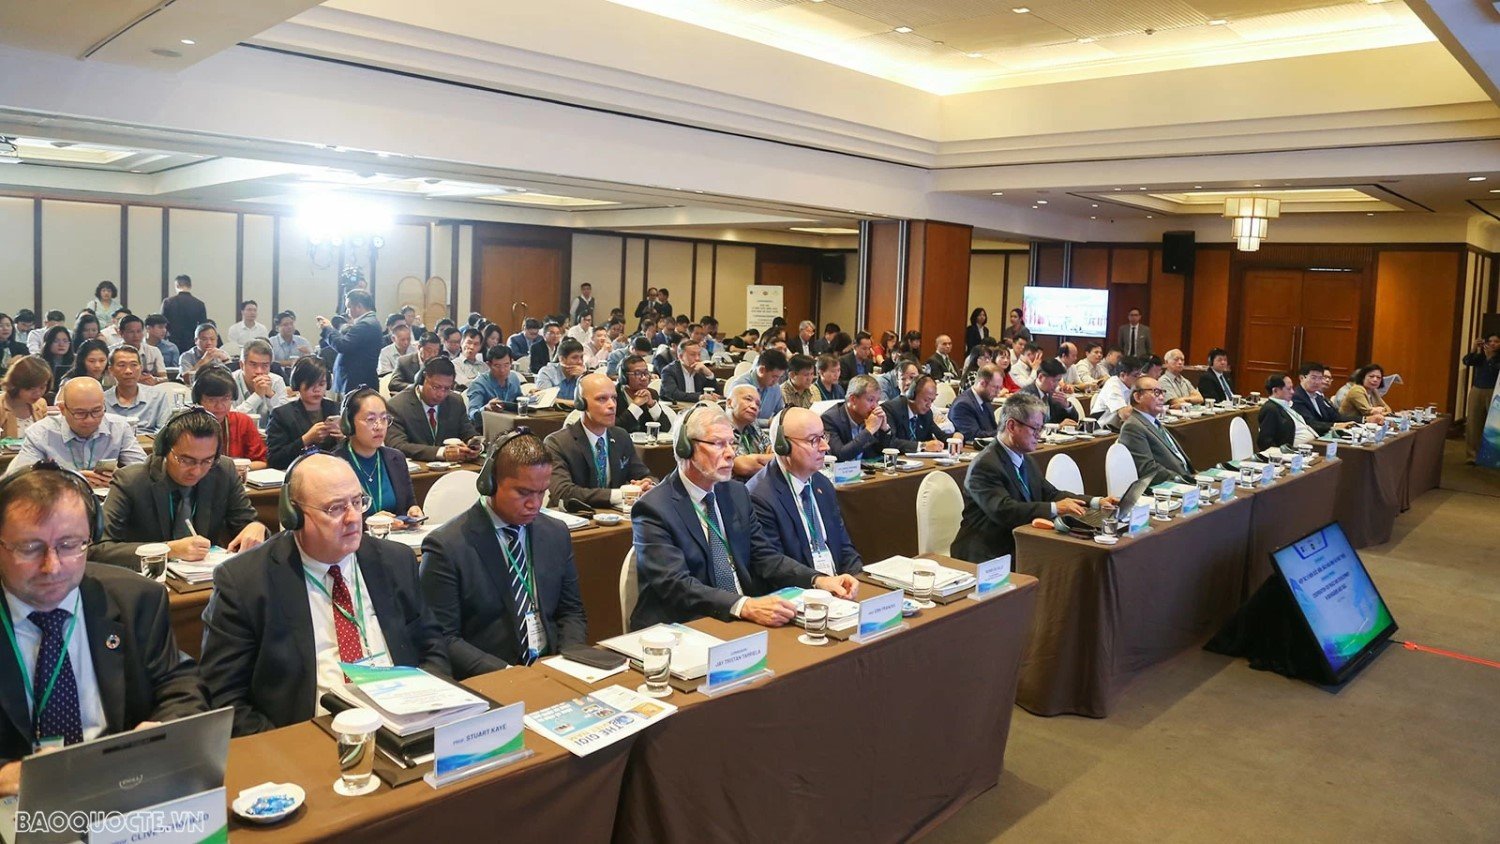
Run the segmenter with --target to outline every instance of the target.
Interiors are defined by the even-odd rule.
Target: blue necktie
[[[917,439],[917,419],[915,415],[914,416],[909,408],[908,410],[909,418],[908,423],[910,439],[915,440]]]
[[[601,437],[595,442],[594,459],[597,483],[597,487],[604,488],[609,487],[607,456],[605,441],[605,437]]]
[[[65,658],[64,630],[71,615],[69,611],[59,608],[48,612],[34,611],[27,618],[43,632],[37,656],[32,687],[36,696],[43,693],[59,660],[62,664],[55,684],[43,710],[33,713],[37,739],[61,736],[68,745],[83,741],[79,696],[77,684],[70,660]]]
[[[1029,503],[1032,499],[1032,494],[1026,476],[1026,463],[1024,459],[1017,467],[1017,476],[1020,483],[1023,495],[1023,499]]]
[[[532,657],[526,621],[526,617],[533,609],[530,592],[524,575],[529,565],[520,536],[520,526],[508,525],[501,529],[511,557],[519,567],[519,573],[514,566],[506,565],[510,575],[514,601],[517,608],[517,636],[523,664],[530,665],[534,661]]]
[[[714,493],[710,491],[703,501],[704,515],[709,525],[709,544],[711,552],[714,586],[719,589],[738,595],[739,591],[736,585],[733,567],[728,550],[720,536],[722,529],[718,522]]]
[[[812,533],[809,537],[811,550],[815,553],[823,549],[826,545],[819,516],[813,502],[812,487],[810,482],[803,486],[800,495],[809,528]]]

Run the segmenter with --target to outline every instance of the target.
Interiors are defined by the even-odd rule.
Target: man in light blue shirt
[[[756,388],[760,395],[759,424],[764,426],[785,407],[785,400],[780,387],[780,383],[787,371],[789,365],[786,354],[776,349],[767,349],[757,359],[755,367],[732,379],[725,386],[726,394],[738,385],[744,384]]]
[[[38,462],[49,460],[63,467],[80,472],[93,487],[108,487],[112,472],[98,469],[99,461],[114,460],[120,466],[146,461],[146,456],[129,424],[123,419],[106,415],[104,394],[100,383],[91,378],[77,378],[68,382],[58,395],[59,415],[48,417],[28,427],[20,450],[7,471],[7,475]]]
[[[295,315],[290,311],[283,311],[277,315],[275,331],[269,338],[273,360],[289,368],[299,358],[313,353],[311,343],[295,331]]]
[[[889,401],[899,397],[907,390],[919,371],[918,363],[911,360],[902,360],[893,369],[876,377],[882,392],[882,401]]]
[[[585,372],[583,361],[583,345],[570,337],[559,342],[557,360],[544,366],[536,376],[536,382],[538,390],[558,387],[557,399],[570,404],[576,399],[579,379]]]
[[[489,371],[470,382],[465,394],[467,411],[475,427],[482,427],[482,411],[488,410],[492,412],[515,411],[517,398],[521,395],[522,380],[513,370],[513,358],[510,348],[505,345],[498,345],[488,350],[484,357]]]
[[[165,424],[171,410],[166,393],[159,388],[139,383],[142,371],[140,352],[135,347],[127,344],[116,347],[109,355],[109,372],[114,377],[115,385],[104,392],[106,412],[120,417],[138,419],[138,433],[153,433]]]
[[[233,375],[236,387],[237,403],[233,410],[249,415],[255,414],[266,420],[274,410],[289,401],[289,395],[283,378],[270,370],[273,353],[272,348],[268,341],[256,338],[246,343],[241,353],[241,366]]]

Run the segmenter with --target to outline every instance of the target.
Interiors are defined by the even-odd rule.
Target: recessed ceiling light
[[[196,44],[196,41],[191,39],[181,39],[180,43],[184,45],[192,46]]]
[[[1228,21],[1225,19],[1214,19],[1207,22],[1212,26],[1219,26],[1226,25]]]
[[[1202,189],[1203,186],[1201,185],[1193,185],[1194,189]]]
[[[1146,219],[1152,219],[1154,218],[1153,215],[1146,215]]]
[[[1097,216],[1091,216],[1090,219],[1093,220],[1097,220]]]
[[[1090,206],[1097,209],[1100,206],[1096,203],[1095,203]]]
[[[1014,13],[1021,14],[1027,14],[1031,12],[1030,8],[1022,6],[1023,7],[1013,7],[1012,10]]]
[[[895,32],[905,34],[913,32],[912,28],[908,26],[899,26],[894,29]]]
[[[1374,213],[1372,212],[1367,212],[1367,216],[1374,216]]]
[[[164,48],[155,48],[150,51],[152,54],[166,58],[177,58],[182,56],[182,53],[178,51]]]
[[[1030,207],[1034,210],[1038,209],[1039,207],[1038,205],[1034,205]]]
[[[1263,186],[1259,183],[1257,183],[1253,185],[1254,186],[1252,187],[1259,188]]]
[[[1495,193],[1500,193],[1500,189],[1492,189],[1488,192]]]
[[[967,57],[975,59],[982,58],[983,54],[979,52],[970,52],[965,54]]]
[[[1005,192],[1001,191],[996,191],[991,193],[992,196],[1003,196]]]
[[[1084,44],[1091,43],[1095,42],[1096,39],[1092,37],[1084,37],[1077,39],[1077,43]]]
[[[1476,182],[1485,181],[1487,177],[1483,176],[1472,176],[1467,179],[1471,182]]]
[[[1036,201],[1038,205],[1043,205],[1048,204],[1048,200],[1038,200]]]
[[[1113,190],[1115,191],[1119,191],[1123,189],[1120,187],[1114,187]]]
[[[133,174],[141,174],[145,171],[139,170],[131,170],[130,172]]]

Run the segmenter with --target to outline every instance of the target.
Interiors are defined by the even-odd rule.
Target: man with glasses
[[[616,411],[617,424],[628,433],[647,432],[647,423],[659,424],[658,434],[668,434],[677,422],[677,415],[660,398],[659,394],[650,388],[651,374],[645,357],[638,354],[625,356],[621,363],[622,376],[618,383],[616,404],[623,412]]]
[[[1038,518],[1050,519],[1060,515],[1081,516],[1091,507],[1114,503],[1114,499],[1092,499],[1086,502],[1080,493],[1059,490],[1047,481],[1039,466],[1029,455],[1037,448],[1047,413],[1047,405],[1035,395],[1018,393],[1007,398],[1002,406],[1000,435],[969,466],[963,483],[964,507],[961,523],[952,547],[954,557],[979,563],[1014,552],[1013,530]]]
[[[773,443],[779,440],[786,444],[785,452],[758,472],[747,484],[753,507],[763,533],[783,550],[787,556],[823,575],[856,574],[862,572],[862,561],[846,530],[832,482],[820,472],[829,446],[820,417],[807,409],[794,407],[772,422],[770,433]]]
[[[212,707],[234,706],[236,735],[246,735],[305,721],[323,713],[322,696],[346,682],[340,662],[375,666],[413,666],[443,677],[450,673],[447,649],[440,630],[424,603],[410,548],[365,534],[363,513],[371,504],[350,464],[330,455],[314,454],[302,459],[288,472],[286,494],[297,517],[274,538],[221,564],[214,573],[214,592],[203,612],[204,638],[200,672]]]
[[[221,427],[216,417],[202,408],[189,408],[173,416],[158,435],[154,454],[144,463],[123,467],[114,476],[104,506],[104,534],[93,555],[97,561],[135,569],[137,565],[136,551],[141,544],[163,542],[169,546],[171,558],[192,561],[204,560],[213,544],[234,552],[245,551],[266,541],[270,531],[259,521],[231,458],[221,455]]]
[[[895,435],[881,403],[882,395],[875,376],[857,375],[850,380],[845,401],[825,412],[822,419],[829,441],[829,451],[840,461],[880,458],[884,448],[891,447]]]
[[[678,469],[640,498],[632,512],[634,546],[641,593],[627,626],[633,631],[662,622],[682,622],[705,616],[727,621],[739,619],[770,627],[779,627],[793,620],[795,607],[773,593],[786,586],[825,589],[842,599],[855,596],[858,583],[850,573],[827,576],[781,553],[774,541],[762,531],[745,486],[730,481],[736,448],[731,421],[721,408],[709,404],[694,409],[684,420],[677,439]]]
[[[1299,369],[1299,385],[1292,391],[1291,406],[1319,436],[1326,434],[1331,430],[1347,428],[1360,421],[1352,416],[1343,415],[1323,394],[1331,382],[1331,374],[1326,366],[1318,362],[1306,361]]]
[[[59,393],[57,401],[61,412],[31,425],[27,430],[20,450],[9,467],[8,474],[35,463],[46,460],[80,473],[95,488],[106,488],[116,467],[145,462],[146,455],[129,424],[121,418],[106,415],[104,392],[99,382],[91,378],[76,378],[67,382]]]
[[[388,405],[393,423],[387,434],[387,445],[405,453],[410,460],[462,462],[474,459],[478,453],[467,444],[478,435],[463,399],[453,394],[455,375],[453,362],[444,357],[435,357],[424,364],[420,383],[393,396]],[[445,444],[448,439],[461,440],[459,445]]]
[[[166,589],[131,572],[86,562],[91,536],[90,504],[83,489],[55,467],[36,467],[8,481],[0,491],[0,585],[6,605],[4,620],[15,660],[7,669],[6,705],[0,711],[0,796],[18,793],[21,759],[41,749],[75,744],[107,734],[138,729],[206,711],[193,661],[183,658],[173,637]]]
[[[1155,482],[1176,482],[1192,484],[1195,471],[1190,460],[1160,418],[1166,407],[1166,391],[1160,387],[1156,379],[1148,376],[1142,376],[1136,380],[1131,393],[1133,411],[1123,424],[1118,440],[1131,454],[1139,477],[1153,477]]]
[[[135,346],[121,345],[112,350],[108,357],[108,370],[115,382],[115,386],[104,392],[106,412],[121,417],[138,419],[138,433],[154,433],[165,423],[170,411],[166,394],[159,388],[141,383],[142,373],[141,357]]]

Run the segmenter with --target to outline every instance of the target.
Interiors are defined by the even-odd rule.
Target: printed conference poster
[[[617,742],[674,713],[677,708],[673,705],[637,693],[622,686],[614,685],[574,699],[527,714],[524,719],[525,726],[578,756],[585,756]]]

